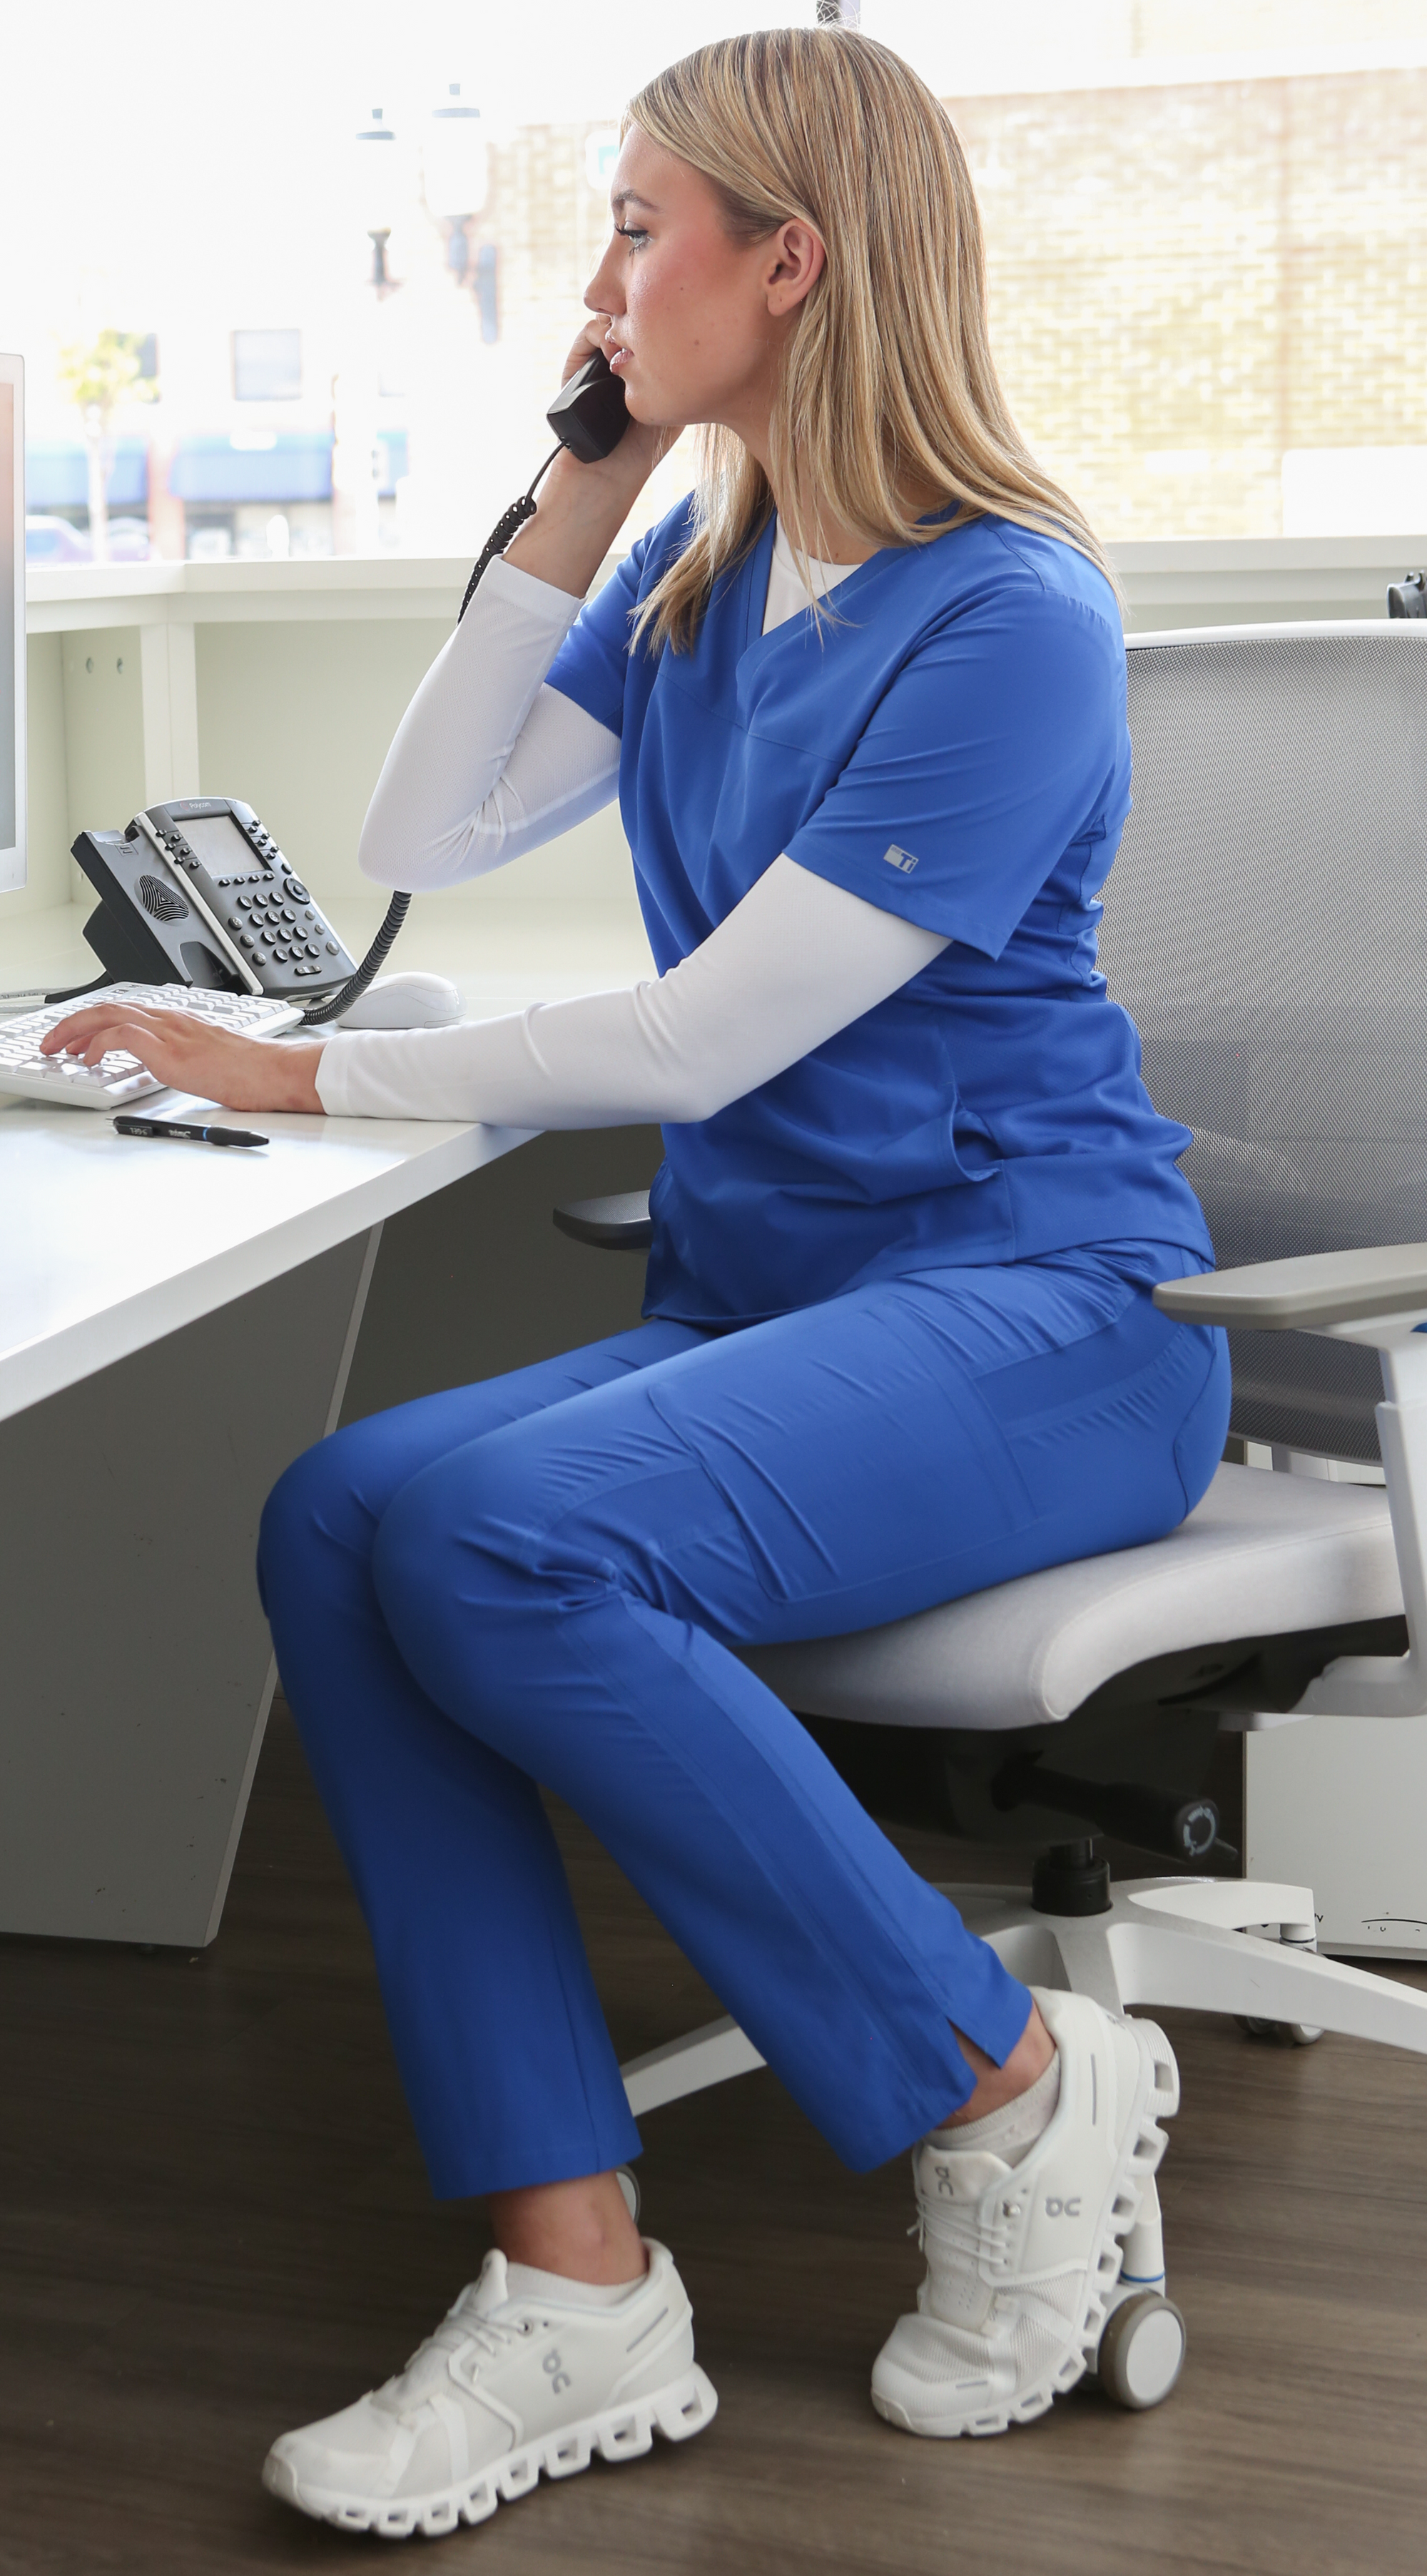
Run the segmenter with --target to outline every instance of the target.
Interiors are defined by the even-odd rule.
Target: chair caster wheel
[[[637,2176],[630,2166],[624,2165],[616,2169],[616,2177],[631,2220],[637,2224],[641,2205],[641,2192]]]
[[[1100,2384],[1108,2398],[1124,2409],[1139,2411],[1158,2406],[1170,2394],[1181,2373],[1188,2343],[1184,2317],[1175,2303],[1156,2291],[1143,2291],[1125,2299],[1112,2311],[1101,2334],[1096,2363]]]
[[[1248,2016],[1237,2016],[1239,2025],[1248,2036],[1256,2040],[1278,2046],[1303,2047],[1315,2044],[1324,2035],[1322,2027],[1296,2022],[1283,2022]]]

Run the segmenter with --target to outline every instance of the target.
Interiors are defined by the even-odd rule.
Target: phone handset
[[[547,411],[547,419],[559,442],[546,458],[524,494],[511,504],[491,533],[473,569],[457,616],[460,622],[489,563],[504,552],[523,525],[536,513],[536,490],[563,447],[583,463],[593,463],[611,455],[630,423],[623,386],[600,351],[594,351],[561,389]]]
[[[547,421],[559,440],[582,463],[598,462],[612,453],[630,424],[623,384],[612,371],[603,353],[598,350],[569,378],[547,411]]]

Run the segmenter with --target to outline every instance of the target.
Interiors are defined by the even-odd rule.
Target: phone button
[[[308,890],[302,882],[294,876],[289,876],[284,890],[296,904],[306,904],[311,900]]]

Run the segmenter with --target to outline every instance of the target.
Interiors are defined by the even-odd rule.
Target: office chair
[[[1427,2053],[1427,1995],[1317,1953],[1310,1889],[1183,1872],[1213,1850],[1219,1817],[1204,1787],[1219,1736],[1310,1715],[1427,1716],[1427,623],[1394,621],[1189,631],[1128,640],[1135,805],[1106,892],[1100,963],[1142,1034],[1145,1079],[1158,1108],[1195,1131],[1184,1167],[1205,1208],[1220,1268],[1154,1291],[1170,1316],[1229,1327],[1235,1389],[1230,1444],[1384,1466],[1386,1489],[1224,1462],[1195,1512],[1166,1540],[1037,1572],[874,1631],[746,1651],[745,1660],[802,1719],[873,1814],[1003,1844],[1042,1845],[1030,1890],[948,1886],[961,1914],[1024,1982],[1073,1989],[1116,2011],[1138,2004],[1223,2012],[1305,2042],[1325,2028]],[[1178,2376],[1183,2322],[1162,2295],[1163,2244],[1151,2188],[1100,2347],[1101,2380],[1124,2404],[1156,2404]],[[634,2061],[623,2071],[636,2114],[762,2063],[726,2018]],[[635,1248],[649,1240],[647,1201],[632,1196],[557,1209],[555,1222],[582,1241]],[[1180,1873],[1112,1882],[1094,1840],[1103,1833],[1180,1862]]]

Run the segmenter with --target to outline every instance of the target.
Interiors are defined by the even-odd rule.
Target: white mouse
[[[448,980],[432,973],[415,970],[378,976],[364,993],[334,1025],[347,1030],[398,1030],[442,1027],[461,1022],[465,1009],[458,988]]]

